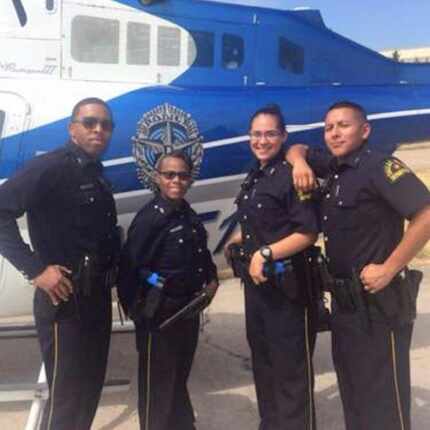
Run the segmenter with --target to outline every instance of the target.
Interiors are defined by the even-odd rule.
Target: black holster
[[[82,297],[89,297],[94,292],[94,288],[99,289],[110,289],[116,285],[116,280],[118,271],[118,267],[113,258],[109,257],[100,257],[96,255],[86,254],[79,259],[77,270],[73,272],[72,281],[78,295]]]
[[[395,326],[412,323],[416,318],[417,312],[416,305],[419,287],[423,277],[423,272],[416,270],[404,269],[401,273],[397,275],[389,285],[375,294],[371,294],[367,295],[370,310],[372,317],[378,318],[378,312],[391,326]]]
[[[249,273],[250,256],[246,253],[243,247],[237,244],[231,244],[228,248],[229,254],[229,258],[233,272],[234,276],[244,281],[247,281],[251,279]]]

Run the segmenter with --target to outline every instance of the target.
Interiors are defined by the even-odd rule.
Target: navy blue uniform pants
[[[269,285],[263,286],[256,286],[252,284],[245,286],[245,305],[247,338],[251,349],[252,357],[252,364],[261,423],[259,430],[315,430],[315,418],[313,396],[313,379],[312,355],[315,343],[315,334],[311,332],[308,322],[307,310],[303,306],[292,303],[286,299],[280,291]]]
[[[94,418],[104,383],[106,370],[111,331],[111,301],[109,292],[104,292],[103,297],[95,297],[91,314],[89,305],[93,300],[89,299],[89,303],[81,309],[80,315],[56,320],[44,319],[39,316],[40,312],[36,312],[36,326],[50,392],[50,396],[43,414],[41,430],[89,430]]]
[[[139,326],[136,331],[139,356],[138,366],[139,370],[138,387],[139,398],[138,402],[140,425],[141,430],[195,430],[194,423],[194,413],[187,387],[187,383],[198,341],[199,327],[199,316],[181,321],[170,327],[161,333],[151,333]]]
[[[383,429],[398,430],[410,430],[410,360],[409,353],[413,328],[413,324],[404,325],[393,329],[382,323],[373,323],[369,332],[364,329],[357,315],[335,311],[332,316],[332,351],[334,364],[337,374],[340,392],[343,404],[345,421],[347,430],[379,430]]]

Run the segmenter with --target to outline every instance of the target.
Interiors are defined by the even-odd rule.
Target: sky
[[[430,47],[430,0],[222,0],[223,2],[230,3],[257,5],[283,9],[292,9],[296,7],[308,7],[319,9],[328,28],[372,49],[377,50],[396,48]]]

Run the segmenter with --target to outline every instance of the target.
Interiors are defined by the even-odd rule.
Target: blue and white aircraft
[[[391,152],[398,143],[430,139],[430,69],[429,65],[396,63],[329,30],[317,10],[298,10],[288,11],[192,0],[1,0],[0,5],[0,180],[4,181],[27,160],[63,144],[67,138],[67,125],[72,106],[83,97],[94,96],[107,100],[113,111],[117,126],[110,147],[103,157],[106,171],[114,186],[121,224],[126,228],[134,214],[150,196],[147,184],[156,154],[183,147],[196,161],[196,181],[190,195],[191,202],[207,223],[212,249],[216,246],[224,232],[220,228],[221,221],[232,211],[232,202],[251,159],[247,133],[249,116],[259,107],[268,103],[277,103],[282,107],[289,125],[290,141],[322,146],[322,120],[324,111],[335,100],[348,99],[361,103],[369,112],[373,127],[372,144]],[[0,257],[0,316],[30,313],[32,290],[18,272]],[[25,219],[20,224],[25,236]]]

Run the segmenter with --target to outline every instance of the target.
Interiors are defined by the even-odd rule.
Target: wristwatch
[[[259,251],[262,257],[267,261],[272,261],[272,251],[270,247],[268,246],[264,246],[260,248]]]

